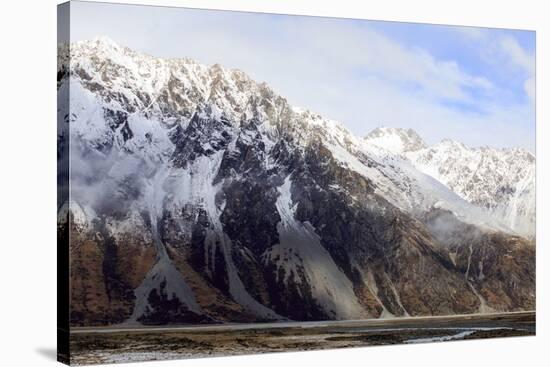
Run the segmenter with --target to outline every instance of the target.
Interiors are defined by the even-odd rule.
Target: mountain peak
[[[93,38],[92,42],[97,44],[98,45],[108,46],[113,47],[119,47],[119,46],[115,41],[110,38],[106,36],[98,36]]]
[[[72,44],[72,46],[80,49],[84,48],[86,49],[95,50],[95,52],[101,51],[106,54],[119,52],[125,48],[110,38],[105,36],[97,36],[92,39],[79,41]]]
[[[417,132],[410,128],[378,127],[370,132],[364,139],[369,143],[381,147],[394,153],[403,153],[420,150],[427,147],[426,143],[422,139]]]
[[[444,138],[438,143],[434,146],[441,148],[460,149],[471,150],[466,145],[461,142],[452,139],[446,138]]]

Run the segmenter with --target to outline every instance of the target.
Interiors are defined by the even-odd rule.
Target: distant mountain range
[[[442,183],[465,200],[485,210],[513,231],[529,238],[534,238],[535,234],[536,195],[535,188],[536,175],[534,154],[522,149],[498,149],[486,147],[478,148],[468,148],[462,143],[446,139],[432,146],[427,146],[417,133],[411,129],[387,128],[377,128],[367,135],[366,139],[369,144],[374,144],[391,152],[406,157],[417,169]]]
[[[257,83],[241,71],[203,65],[189,59],[160,59],[122,47],[105,38],[61,45],[57,92],[62,103],[58,110],[58,157],[61,169],[68,158],[70,178],[70,198],[59,207],[58,232],[62,239],[70,235],[71,325],[219,323],[276,320],[330,320],[528,310],[535,308],[535,156],[518,149],[469,148],[450,140],[428,147],[413,130],[378,128],[364,138],[355,136],[339,123],[294,107],[264,83]]]

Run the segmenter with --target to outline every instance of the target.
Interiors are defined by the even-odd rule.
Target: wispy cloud
[[[266,81],[293,104],[308,108],[342,122],[358,135],[363,135],[380,124],[415,128],[431,142],[450,137],[472,145],[521,146],[534,150],[534,102],[534,84],[535,77],[534,52],[525,49],[516,38],[515,34],[479,28],[455,27],[454,33],[435,25],[420,44],[378,29],[373,22],[337,19],[143,7],[137,6],[131,8],[110,4],[90,7],[87,3],[77,3],[81,10],[73,12],[76,28],[72,35],[77,39],[106,35],[123,44],[155,55],[168,57],[189,56],[208,64],[218,63],[243,70],[259,81]],[[449,36],[448,42],[454,42],[455,54],[446,55],[426,46],[426,38]],[[509,81],[518,79],[518,85]],[[411,30],[419,26],[409,25]]]
[[[500,46],[502,50],[508,57],[511,64],[522,69],[527,76],[527,78],[524,83],[524,90],[533,102],[535,98],[535,72],[536,74],[535,65],[536,65],[534,53],[530,54],[521,47],[516,40],[509,36],[500,39]]]
[[[508,70],[509,73],[517,75],[523,79],[523,89],[533,104],[535,100],[535,89],[536,59],[534,50],[530,51],[521,46],[517,39],[509,34],[504,34],[498,30],[493,30],[485,28],[465,27],[456,27],[457,32],[461,33],[463,36],[476,43],[480,49],[480,55],[493,66]],[[534,42],[534,32],[533,34],[533,44]]]

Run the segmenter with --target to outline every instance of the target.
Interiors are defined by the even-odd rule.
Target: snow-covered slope
[[[365,137],[370,143],[378,146],[398,154],[415,151],[426,148],[427,146],[420,136],[412,129],[407,129],[387,127],[381,127],[373,130]]]
[[[382,128],[374,130],[365,139],[366,143],[380,147],[407,158],[417,169],[439,181],[468,202],[477,206],[519,234],[529,237],[535,237],[535,157],[528,151],[521,149],[498,149],[486,147],[470,148],[461,143],[447,139],[429,147],[421,140],[415,140],[419,143],[410,146],[408,135],[419,136],[410,130]]]
[[[218,65],[207,67],[188,59],[168,60],[154,58],[123,48],[102,37],[93,41],[77,43],[73,46],[71,64],[78,78],[73,78],[71,86],[71,107],[76,110],[87,110],[88,114],[79,114],[73,123],[71,133],[96,147],[112,143],[123,147],[125,151],[138,152],[152,166],[174,151],[168,132],[187,128],[191,118],[222,118],[229,123],[224,133],[237,134],[239,122],[254,118],[259,121],[259,137],[269,148],[282,132],[289,133],[302,148],[314,140],[320,140],[342,164],[366,177],[388,201],[409,212],[427,210],[435,204],[452,210],[471,222],[479,222],[476,209],[470,206],[438,182],[424,175],[399,156],[375,148],[356,137],[341,124],[306,110],[291,108],[285,99],[277,95],[264,83],[256,83],[240,71],[225,69]],[[426,146],[413,130],[388,129],[380,130],[389,134],[372,134],[380,144],[391,140],[391,148],[406,152]],[[115,128],[122,134],[105,128],[104,109],[98,109],[97,105],[106,105],[112,111],[107,119],[117,119],[117,114],[124,113],[124,122]],[[212,149],[212,141],[225,137],[204,135],[201,147],[204,152]],[[132,133],[131,139],[124,139],[126,130]],[[215,135],[221,131],[208,131]],[[199,111],[195,116],[190,111]],[[486,218],[486,225],[492,221]]]
[[[317,114],[299,109],[297,114],[291,115],[289,128],[296,129],[296,125],[300,129],[295,131],[295,135],[303,145],[313,140],[317,140],[328,149],[340,164],[358,173],[370,181],[375,188],[376,192],[397,207],[410,214],[418,216],[434,207],[443,208],[450,210],[467,222],[499,230],[507,230],[506,226],[499,220],[485,215],[477,206],[472,205],[434,177],[419,170],[404,156],[393,152],[355,136],[340,123],[336,121],[326,119]],[[409,129],[398,136],[407,136],[407,140],[397,145],[398,137],[387,140],[381,137],[376,141],[381,142],[391,141],[399,150],[424,146],[423,142],[418,135]],[[389,129],[386,131],[401,131],[398,129]]]

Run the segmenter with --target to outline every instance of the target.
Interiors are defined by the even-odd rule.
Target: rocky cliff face
[[[104,39],[71,44],[66,66],[58,72],[58,92],[71,97],[59,108],[59,160],[70,159],[70,200],[60,208],[59,235],[71,235],[71,321],[73,325],[218,323],[275,320],[316,320],[450,314],[533,309],[535,245],[516,235],[498,218],[490,216],[437,180],[421,172],[408,158],[351,135],[343,126],[311,112],[295,109],[265,84],[254,82],[241,71],[227,70],[218,65],[208,67],[187,59],[167,60],[140,54]],[[411,131],[407,151],[425,149]],[[473,237],[447,236],[459,228]]]

